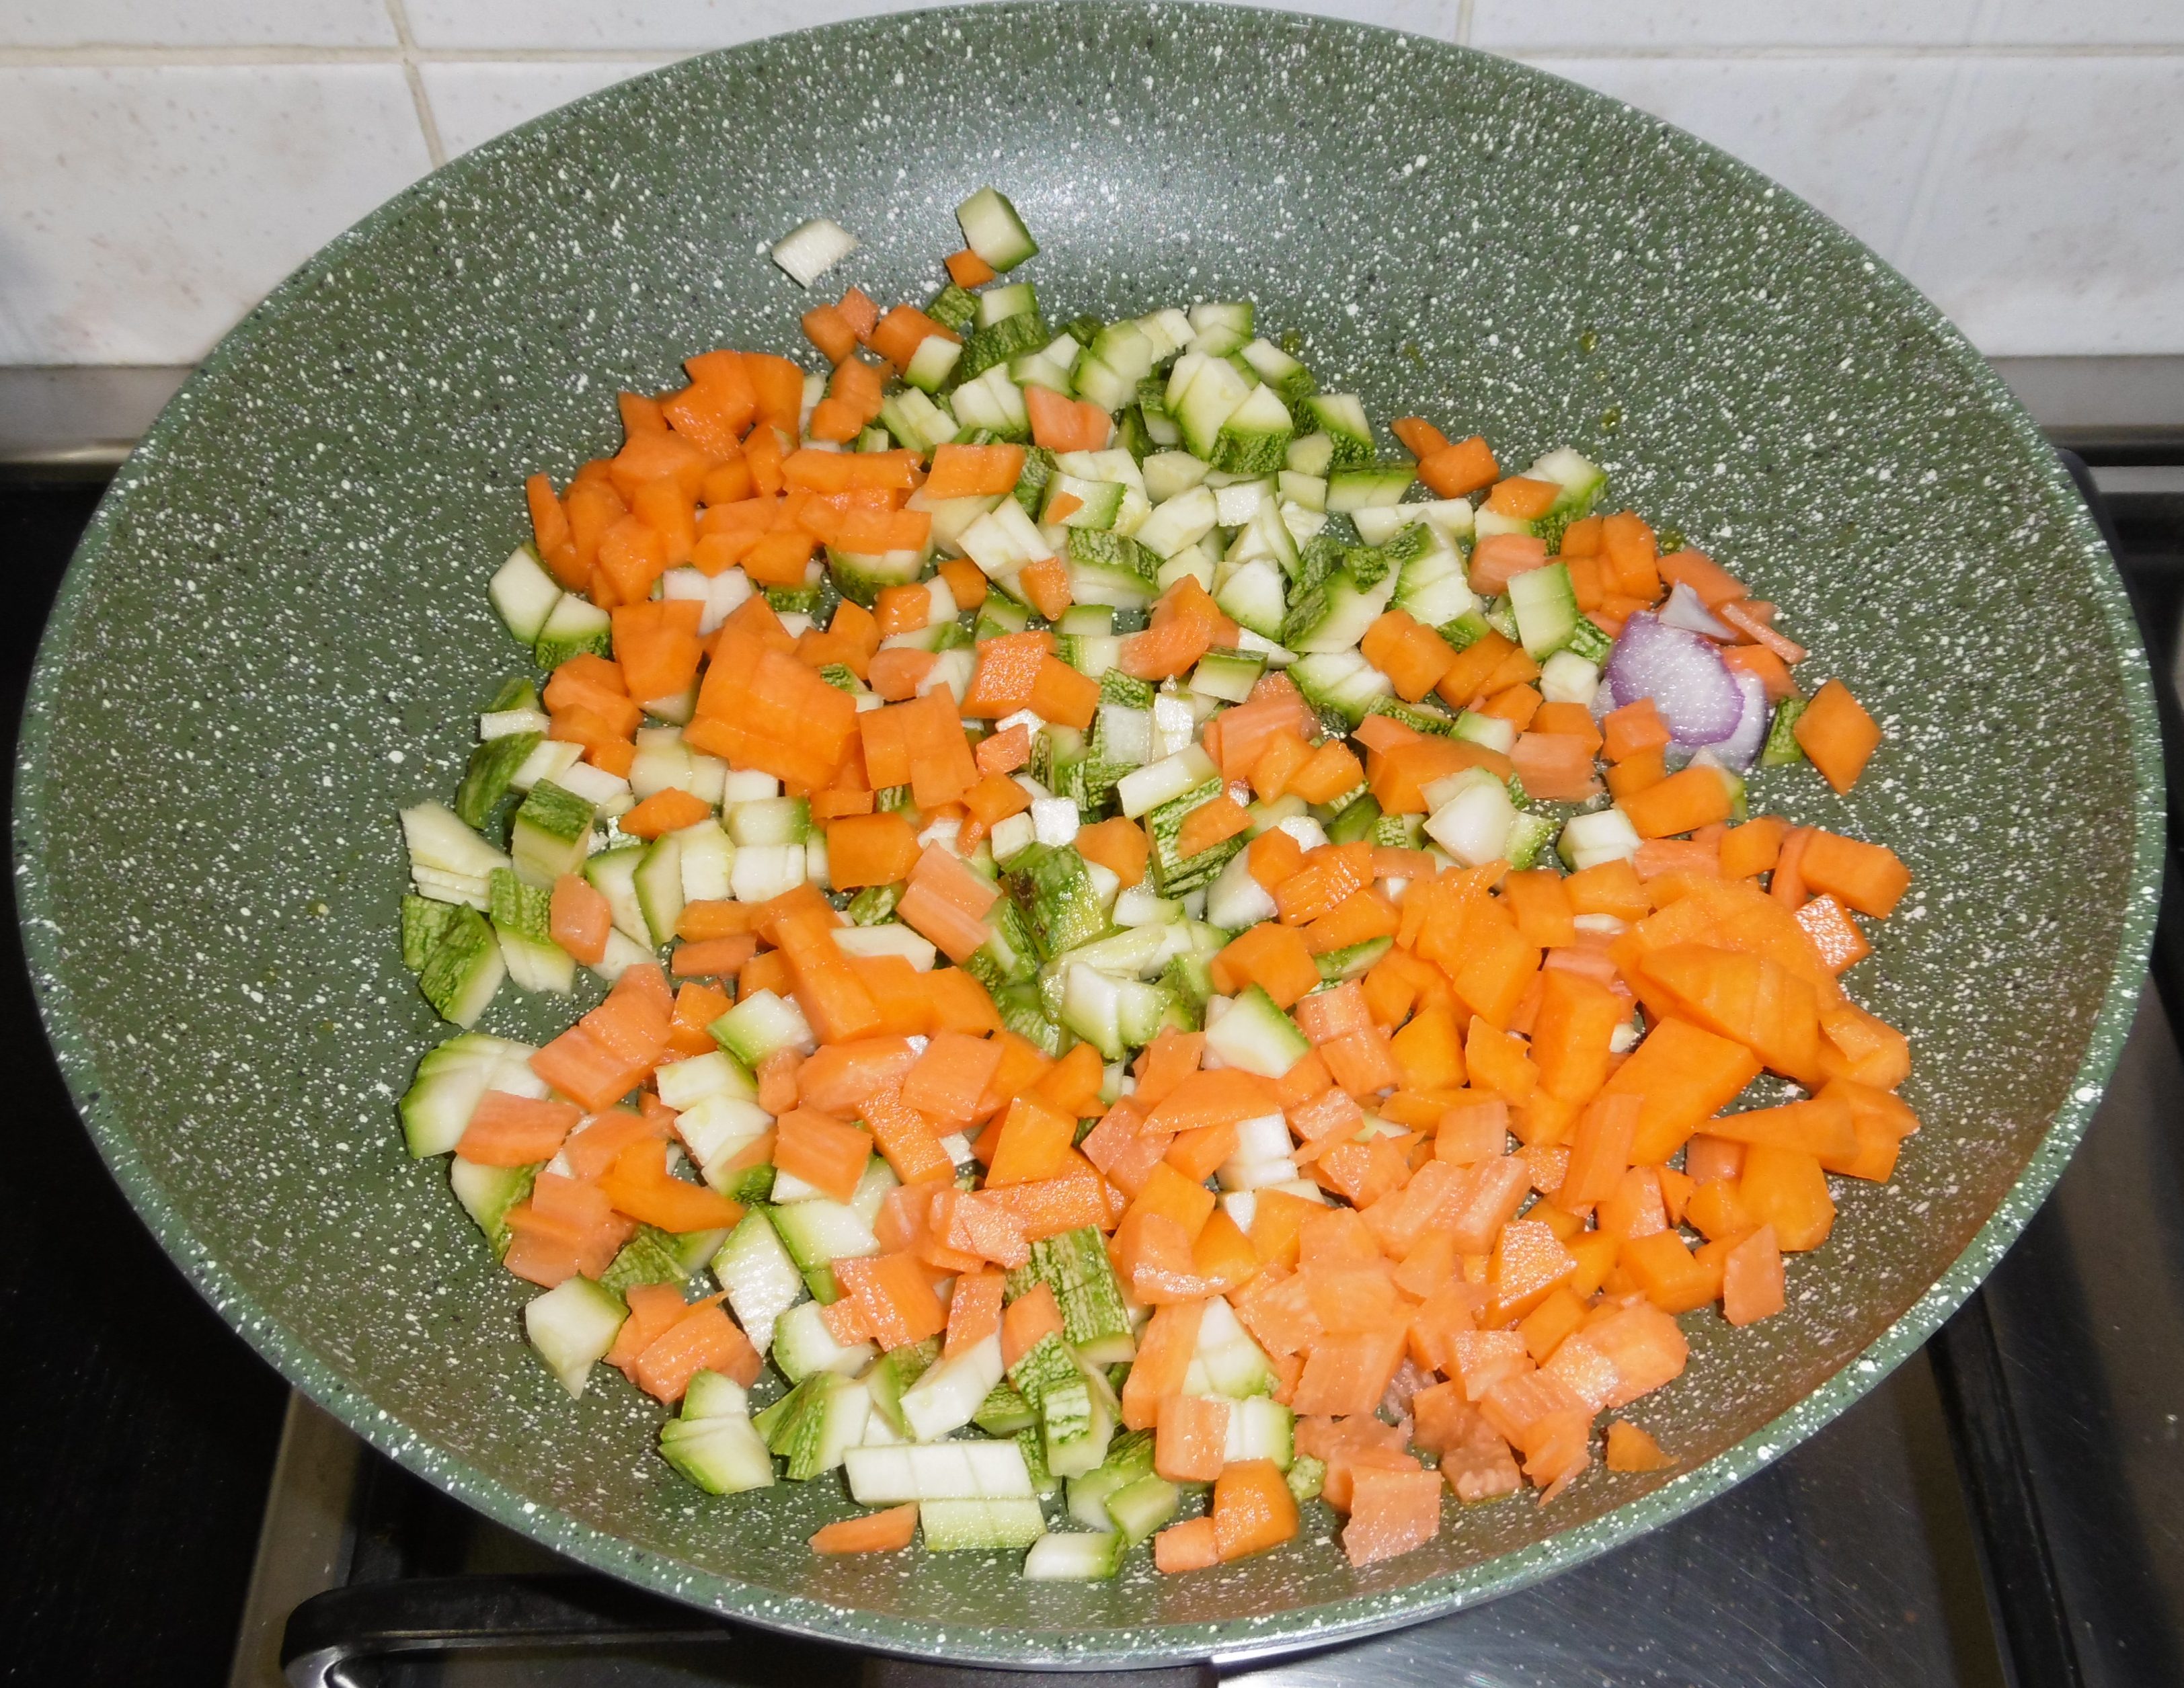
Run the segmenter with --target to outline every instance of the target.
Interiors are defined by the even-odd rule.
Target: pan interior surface
[[[42,1005],[75,1095],[116,1176],[195,1283],[270,1361],[385,1451],[503,1522],[604,1570],[750,1620],[885,1649],[998,1663],[1111,1665],[1304,1646],[1426,1616],[1514,1587],[1685,1511],[1812,1433],[1919,1343],[2015,1236],[2081,1132],[2126,1029],[2153,915],[2161,795],[2143,660],[2106,551],[2036,432],[1963,339],[1864,249],[1785,191],[1655,120],[1518,65],[1387,31],[1240,8],[1081,4],[927,13],[818,30],[681,64],[543,119],[440,171],[330,246],[230,336],[120,473],[72,569],[42,650],[17,769],[18,895]],[[1112,1584],[1026,1584],[1013,1555],[916,1553],[820,1562],[801,1543],[846,1503],[832,1481],[709,1500],[656,1457],[657,1408],[609,1374],[571,1403],[524,1345],[521,1284],[497,1269],[433,1163],[407,1159],[393,1109],[420,1051],[444,1033],[400,964],[398,806],[453,791],[483,700],[528,663],[486,605],[485,577],[526,533],[520,481],[615,448],[615,389],[662,390],[685,355],[720,344],[792,351],[807,296],[771,265],[766,246],[808,216],[833,216],[865,244],[822,283],[921,302],[937,287],[957,202],[989,180],[1011,196],[1045,248],[1027,268],[1050,316],[1133,315],[1178,299],[1251,298],[1329,388],[1358,392],[1376,421],[1413,412],[1490,438],[1506,464],[1569,443],[1608,468],[1610,509],[1634,508],[1740,574],[1887,727],[1889,740],[1848,802],[1801,767],[1756,778],[1752,805],[1891,844],[1916,878],[1853,980],[1858,1000],[1911,1034],[1918,1067],[1904,1093],[1924,1121],[1892,1186],[1842,1185],[1834,1239],[1791,1265],[1787,1312],[1742,1332],[1698,1313],[1686,1377],[1630,1411],[1683,1464],[1664,1478],[1592,1473],[1546,1510],[1524,1498],[1457,1510],[1427,1550],[1353,1572],[1319,1507],[1291,1550],[1189,1577],[1158,1578],[1143,1554]],[[539,1040],[566,1024],[566,1005],[504,989],[483,1028]]]

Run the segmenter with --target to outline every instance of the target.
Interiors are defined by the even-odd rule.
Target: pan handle
[[[580,1649],[724,1639],[738,1634],[721,1620],[603,1579],[577,1575],[469,1575],[437,1579],[404,1579],[337,1588],[305,1600],[291,1613],[283,1636],[281,1666],[291,1688],[355,1688],[351,1663],[393,1657],[515,1646]]]
[[[1058,1681],[1080,1680],[1098,1688],[1215,1688],[1218,1680],[1212,1666],[1195,1664],[1175,1667],[1065,1674],[1055,1671],[967,1667],[917,1659],[871,1656],[865,1660],[861,1688],[1057,1688]]]
[[[399,1656],[521,1648],[575,1653],[593,1649],[733,1644],[745,1663],[755,1652],[779,1652],[788,1668],[778,1674],[822,1688],[856,1680],[865,1688],[1054,1688],[1055,1672],[958,1666],[932,1660],[863,1655],[833,1648],[734,1627],[724,1620],[603,1578],[577,1574],[475,1575],[377,1581],[330,1590],[298,1605],[285,1627],[281,1657],[289,1688],[359,1688],[351,1666]],[[1100,1688],[1212,1688],[1217,1679],[1211,1666],[1100,1672]]]

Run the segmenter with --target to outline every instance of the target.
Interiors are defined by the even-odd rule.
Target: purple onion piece
[[[1729,735],[1709,747],[1712,755],[1724,765],[1741,773],[1748,770],[1765,741],[1772,714],[1763,681],[1755,675],[1740,671],[1732,676],[1742,698],[1742,709],[1737,724]]]
[[[1693,747],[1716,744],[1735,732],[1743,714],[1744,697],[1713,644],[1702,636],[1665,625],[1652,614],[1642,612],[1630,616],[1611,653],[1605,675],[1618,707],[1651,697],[1677,743]]]
[[[1678,582],[1659,612],[1659,619],[1664,625],[1727,643],[1735,641],[1737,636],[1734,630],[1713,616],[1687,582]]]

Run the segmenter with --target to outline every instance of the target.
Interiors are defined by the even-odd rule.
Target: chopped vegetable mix
[[[1910,1134],[1906,1038],[1852,1001],[1842,982],[1910,881],[1887,847],[1749,810],[1747,775],[1802,761],[1850,794],[1884,733],[1841,679],[1803,684],[1807,653],[1726,568],[1604,504],[1605,473],[1567,448],[1513,472],[1485,439],[1396,418],[1400,455],[1235,302],[1055,327],[1031,281],[1008,279],[1038,248],[1006,198],[986,188],[958,209],[964,242],[932,298],[885,309],[855,287],[803,318],[824,370],[770,352],[705,351],[674,393],[621,395],[621,450],[525,488],[532,537],[491,578],[490,600],[540,670],[490,699],[460,792],[406,809],[403,955],[455,1035],[425,1055],[400,1111],[412,1154],[450,1156],[453,1188],[508,1271],[542,1290],[524,1313],[531,1342],[572,1396],[605,1363],[668,1408],[660,1452],[710,1495],[824,1479],[868,1510],[820,1530],[813,1552],[1023,1549],[1028,1577],[1112,1577],[1140,1544],[1171,1574],[1280,1548],[1323,1505],[1358,1566],[1431,1541],[1454,1507],[1585,1480],[1680,1463],[1621,1412],[1685,1371],[1691,1320],[1752,1323],[1784,1308],[1786,1256],[1821,1248],[1835,1216],[1830,1177],[1886,1181]],[[582,967],[609,989],[541,1049],[475,1030],[502,984],[572,997]],[[805,284],[855,240],[821,221],[777,252]]]

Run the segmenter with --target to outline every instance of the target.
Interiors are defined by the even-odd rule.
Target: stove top
[[[2184,1680],[2184,1141],[2170,1125],[2184,1069],[2169,1010],[2184,1012],[2184,899],[2170,898],[2138,1022],[2095,1124],[2052,1198],[1987,1283],[1935,1340],[1828,1429],[1700,1511],[1531,1591],[1392,1635],[1282,1662],[1121,1676],[1117,1682],[1328,1685],[1367,1680],[1497,1688],[1671,1684],[1713,1688],[1895,1688],[1895,1685],[2089,1688]],[[284,1390],[182,1283],[126,1210],[69,1113],[17,967],[0,984],[38,1204],[0,1256],[0,1340],[22,1368],[3,1412],[20,1458],[0,1507],[0,1677],[105,1681],[158,1657],[181,1679],[254,1688],[291,1683],[616,1684],[1030,1683],[1028,1673],[953,1671],[737,1629],[588,1573],[476,1516],[375,1454],[307,1402]],[[2184,462],[2134,443],[2132,489],[2103,499],[2072,460],[2123,564],[2162,687],[2174,794],[2184,793],[2176,682],[2184,634],[2184,498],[2142,465]],[[95,482],[0,482],[0,534],[41,609],[97,496]],[[19,708],[36,622],[0,634],[0,706]]]

